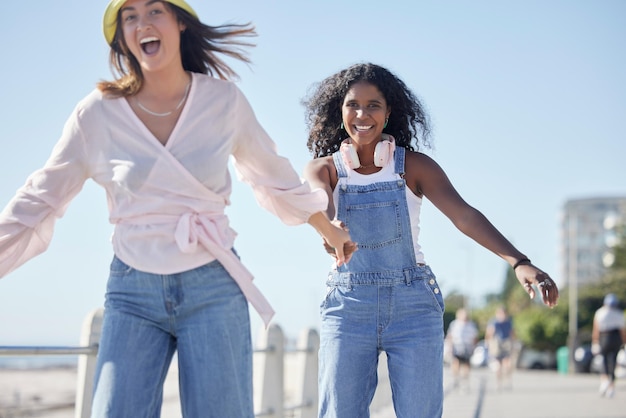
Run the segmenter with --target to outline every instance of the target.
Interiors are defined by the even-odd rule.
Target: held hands
[[[330,222],[336,230],[341,231],[341,234],[347,235],[348,239],[334,245],[325,236],[323,241],[324,247],[327,253],[337,260],[337,266],[339,266],[350,261],[352,255],[358,248],[357,244],[351,241],[348,231],[348,229],[342,221],[338,220],[334,220]]]
[[[349,250],[357,244],[352,243],[349,232],[342,225],[334,221],[330,221],[325,213],[320,211],[315,213],[309,217],[308,223],[312,225],[322,236],[325,244],[326,245],[333,249],[333,255],[337,261],[337,267],[348,262],[354,250]],[[344,254],[344,248],[348,249]]]
[[[532,299],[536,297],[535,287],[541,296],[543,303],[551,308],[557,305],[559,294],[559,292],[555,282],[549,277],[549,275],[536,267],[529,262],[518,265],[514,270],[514,271],[518,280]]]

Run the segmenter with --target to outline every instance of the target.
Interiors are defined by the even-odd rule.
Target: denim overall
[[[394,159],[395,173],[399,175],[398,180],[371,184],[363,186],[346,184],[347,172],[339,152],[333,155],[339,178],[337,186],[339,190],[337,218],[343,221],[349,229],[352,239],[360,245],[349,263],[332,271],[327,280],[328,292],[321,306],[321,322],[319,363],[320,403],[319,417],[329,418],[369,418],[369,407],[377,385],[377,367],[379,353],[385,350],[388,360],[389,376],[396,416],[400,418],[436,418],[442,415],[443,393],[443,299],[434,275],[428,266],[416,263],[405,191],[404,168],[405,149],[397,146]]]

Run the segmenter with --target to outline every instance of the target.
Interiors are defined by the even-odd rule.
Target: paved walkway
[[[560,374],[555,371],[531,371],[515,370],[512,388],[507,390],[497,390],[493,373],[487,369],[473,370],[471,385],[469,393],[461,389],[447,391],[444,402],[444,418],[626,418],[626,379],[618,380],[614,398],[601,398],[598,393],[599,376],[595,374]]]
[[[495,377],[489,369],[473,369],[470,378],[470,387],[452,389],[449,371],[446,367],[444,378],[445,393],[443,418],[626,418],[626,376],[618,380],[614,397],[610,399],[600,397],[598,392],[599,376],[595,374],[560,374],[555,371],[534,371],[516,370],[513,376],[512,388],[504,390],[497,390],[495,382]],[[382,391],[376,395],[372,408],[372,418],[395,418],[389,394]]]
[[[496,391],[494,375],[487,369],[473,369],[469,388],[452,389],[449,368],[445,368],[444,378],[445,393],[443,418],[626,418],[626,373],[618,380],[615,396],[611,399],[600,398],[598,394],[599,376],[595,374],[575,374],[561,375],[554,371],[526,371],[516,370],[513,377],[513,387],[509,390]],[[0,417],[26,417],[67,418],[73,416],[76,382],[76,369],[61,368],[37,370],[0,370]],[[381,356],[380,385],[372,403],[371,418],[395,418],[386,371],[385,356]],[[181,417],[178,395],[177,375],[172,375],[166,380],[164,392],[163,418]]]

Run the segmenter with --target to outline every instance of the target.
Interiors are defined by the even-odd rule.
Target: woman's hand
[[[348,241],[343,243],[343,252],[345,260],[345,264],[349,262],[353,253],[358,250],[358,245],[352,241]],[[337,255],[336,248],[329,244],[327,240],[323,239],[323,244],[326,251],[328,253],[337,260],[339,260]],[[347,232],[349,232],[348,229],[342,221],[338,220],[334,220],[330,222],[335,226],[338,227]],[[338,266],[342,265],[339,262]]]
[[[550,278],[548,274],[539,269],[530,263],[520,265],[515,269],[515,273],[518,280],[532,299],[536,296],[535,287],[536,287],[541,297],[544,304],[550,307],[553,307],[557,305],[559,294],[558,288],[555,282]]]
[[[325,244],[323,245],[330,247],[337,261],[337,266],[340,266],[350,260],[352,254],[356,248],[356,244],[352,242],[348,230],[338,221],[329,221],[325,214],[321,212],[317,212],[310,217],[308,221],[322,236]]]

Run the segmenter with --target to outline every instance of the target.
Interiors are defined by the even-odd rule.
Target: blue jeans
[[[421,266],[411,280],[398,279],[376,280],[376,284],[359,281],[345,283],[330,280],[328,293],[322,305],[322,314],[320,357],[320,418],[369,418],[369,407],[377,385],[377,373],[378,357],[381,351],[385,351],[388,358],[389,375],[395,412],[398,418],[434,418],[442,416],[443,390],[443,300],[436,281],[429,267]]]
[[[136,271],[114,256],[107,286],[104,318],[96,372],[92,418],[159,418],[163,393],[163,384],[174,353],[178,353],[179,381],[182,413],[186,417],[253,417],[252,376],[252,351],[248,305],[237,284],[217,261],[179,274],[159,275]]]

